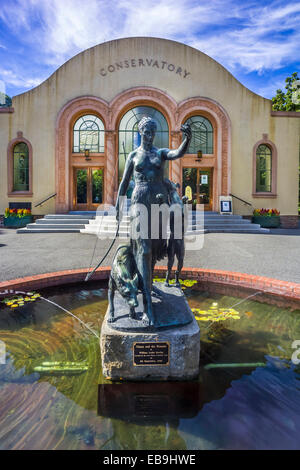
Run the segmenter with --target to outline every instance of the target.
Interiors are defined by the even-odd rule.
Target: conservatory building
[[[170,162],[166,170],[166,176],[180,185],[182,194],[189,192],[191,201],[203,204],[205,210],[220,212],[220,196],[231,198],[234,214],[249,215],[254,208],[275,208],[280,211],[286,226],[295,226],[298,212],[298,181],[300,113],[271,111],[271,101],[252,92],[235,79],[226,69],[210,57],[191,47],[170,40],[142,37],[122,39],[103,43],[78,54],[63,65],[39,86],[13,98],[11,107],[1,106],[0,114],[0,215],[6,207],[26,204],[31,207],[33,214],[62,213],[73,211],[94,211],[102,204],[115,204],[118,187],[128,154],[141,143],[137,125],[142,116],[151,116],[158,123],[154,145],[158,147],[177,148],[182,140],[181,125],[189,123],[192,129],[192,140],[188,151],[182,159]]]

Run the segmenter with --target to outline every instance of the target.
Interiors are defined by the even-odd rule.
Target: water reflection
[[[266,357],[268,367],[255,369],[251,374],[243,376],[237,380],[232,381],[224,396],[205,404],[198,416],[188,421],[181,421],[179,427],[180,434],[184,439],[188,449],[210,448],[219,449],[299,449],[300,417],[300,392],[299,381],[300,377],[293,366],[287,366],[286,362]]]
[[[1,307],[0,324],[0,339],[5,342],[7,353],[6,364],[0,366],[0,449],[7,449],[261,449],[299,448],[300,416],[300,366],[293,366],[289,360],[294,350],[290,347],[294,339],[300,339],[300,323],[299,312],[258,303],[250,299],[239,306],[241,319],[217,323],[209,326],[200,322],[201,334],[201,371],[197,382],[110,383],[101,376],[99,344],[97,338],[78,327],[77,320],[61,312],[51,304],[39,301],[14,311]],[[107,307],[107,291],[92,284],[90,288],[81,289],[77,286],[47,290],[42,295],[70,310],[94,329],[99,328]],[[34,368],[45,362],[85,362],[89,367],[80,375],[34,374]],[[240,300],[230,297],[209,295],[193,291],[187,294],[191,305],[206,309],[215,301],[225,308]],[[265,367],[235,367],[235,363],[266,363]],[[231,363],[231,368],[205,369],[205,365]]]
[[[202,392],[203,386],[197,382],[137,382],[128,382],[120,384],[100,384],[98,390],[98,415],[139,423],[152,423],[184,418],[185,419],[191,418],[197,415],[203,401]]]

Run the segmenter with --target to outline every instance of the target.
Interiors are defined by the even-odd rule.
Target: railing
[[[244,203],[245,204],[251,206],[249,207],[253,207],[252,204],[238,197],[231,193],[229,195],[238,200]]]
[[[53,193],[53,194],[49,196],[43,200],[39,203],[34,206],[35,207],[36,207],[40,206],[50,199],[56,196],[57,193]]]

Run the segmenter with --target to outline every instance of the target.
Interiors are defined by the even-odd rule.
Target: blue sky
[[[223,65],[240,81],[251,90],[270,99],[275,93],[277,88],[284,88],[284,81],[287,76],[296,71],[300,72],[300,1],[280,0],[253,1],[249,0],[207,0],[203,2],[196,0],[109,0],[0,0],[0,91],[4,91],[11,96],[21,93],[39,84],[67,60],[79,52],[102,42],[122,37],[137,36],[152,36],[175,40],[192,46],[207,54]]]

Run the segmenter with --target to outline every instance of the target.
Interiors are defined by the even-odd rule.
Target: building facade
[[[128,153],[140,143],[136,125],[142,116],[151,115],[158,124],[155,146],[177,148],[182,140],[181,125],[187,122],[192,126],[193,136],[189,151],[182,159],[170,163],[167,169],[168,178],[180,183],[183,193],[190,186],[193,201],[204,204],[206,210],[219,211],[219,197],[233,194],[233,207],[236,214],[249,215],[255,207],[278,208],[287,226],[295,224],[298,212],[298,180],[300,113],[271,112],[271,101],[248,90],[217,62],[194,48],[169,40],[150,38],[126,38],[98,45],[73,57],[38,87],[13,98],[12,107],[0,107],[0,215],[12,203],[31,203],[33,214],[66,213],[72,210],[94,210],[102,203],[114,204],[120,179]],[[37,205],[49,197],[42,206]]]

